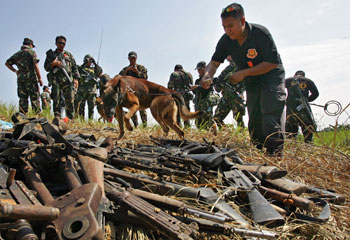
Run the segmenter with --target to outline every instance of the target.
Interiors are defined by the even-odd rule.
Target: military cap
[[[301,70],[298,70],[295,74],[294,76],[300,76],[305,77],[305,72]]]
[[[205,68],[206,66],[206,62],[205,61],[201,61],[197,63],[195,70],[199,69],[200,68]]]
[[[137,57],[137,53],[133,51],[132,51],[128,53],[128,57],[135,57],[136,58]]]
[[[34,41],[29,38],[24,38],[23,43],[23,45],[33,45],[31,46],[35,47],[34,43],[32,42]]]
[[[93,59],[92,55],[88,54],[87,53],[84,57],[83,62],[87,62],[89,58],[90,59]]]
[[[103,74],[100,78],[101,81],[104,86],[111,78],[108,74],[107,74]]]
[[[174,70],[174,71],[178,70],[183,69],[182,65],[179,64],[175,65]]]

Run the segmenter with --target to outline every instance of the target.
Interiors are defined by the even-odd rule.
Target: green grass
[[[333,149],[339,150],[345,153],[350,153],[350,129],[338,128],[337,130],[329,131],[325,131],[317,132],[317,134],[315,134],[314,141],[316,145],[319,145],[331,147]]]

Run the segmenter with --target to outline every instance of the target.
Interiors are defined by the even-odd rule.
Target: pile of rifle
[[[122,223],[142,225],[154,230],[154,234],[170,239],[201,239],[201,231],[227,235],[231,237],[238,236],[268,239],[273,239],[279,237],[273,231],[260,230],[261,226],[273,228],[285,224],[286,219],[303,223],[311,222],[322,223],[327,221],[330,216],[329,201],[339,205],[345,202],[344,197],[335,193],[291,181],[283,177],[288,173],[271,166],[262,166],[244,163],[234,150],[220,148],[213,143],[162,139],[150,138],[154,145],[128,145],[126,149],[114,145],[112,139],[108,138],[96,140],[93,135],[81,134],[64,135],[66,127],[64,122],[56,118],[51,125],[45,118],[30,119],[20,114],[16,114],[11,118],[15,124],[14,132],[2,132],[0,142],[0,239],[114,239],[109,228]],[[152,177],[121,170],[132,169],[145,170]],[[199,184],[206,181],[202,187],[188,186],[189,179]],[[313,193],[314,198],[302,198],[301,193]],[[178,183],[187,181],[186,185]]]

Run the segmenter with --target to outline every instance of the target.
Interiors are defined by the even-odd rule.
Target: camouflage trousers
[[[308,113],[304,112],[295,113],[287,108],[287,121],[286,119],[285,129],[288,137],[292,137],[296,138],[298,134],[299,126],[301,127],[304,138],[304,142],[308,143],[313,142],[313,133],[316,132],[316,125],[313,120],[313,116],[310,116]]]
[[[40,99],[39,87],[37,82],[27,82],[23,83],[19,82],[18,81],[17,92],[19,99],[19,108],[20,112],[24,113],[24,114],[28,112],[28,107],[29,103],[28,102],[28,98],[30,98],[31,103],[33,111],[37,113],[41,111],[40,106],[40,102],[39,97]]]
[[[239,100],[221,98],[219,103],[215,111],[214,118],[213,116],[214,120],[218,125],[220,127],[224,125],[224,120],[228,115],[231,110],[233,114],[233,118],[237,121],[237,125],[243,127],[244,127],[243,117],[245,114],[245,108],[243,104],[239,102],[235,102]]]
[[[69,119],[73,119],[74,115],[74,98],[75,96],[73,88],[73,84],[69,82],[60,82],[58,83],[54,82],[52,86],[52,90],[51,97],[53,101],[53,108],[55,117],[61,117],[62,101],[62,94],[64,98],[66,115]]]
[[[147,114],[146,110],[139,110],[140,115],[142,122],[143,127],[146,127],[147,125]],[[136,128],[138,125],[138,121],[137,112],[135,112],[135,114],[131,117],[133,118],[131,118],[134,125]]]
[[[87,101],[88,109],[88,118],[91,119],[93,118],[94,113],[94,109],[96,102],[96,94],[87,92],[85,93],[81,91],[78,91],[74,102],[75,112],[77,113],[84,118],[85,116],[85,104]]]
[[[198,111],[202,111],[202,115],[196,119],[196,127],[199,129],[203,128],[205,129],[209,129],[213,124],[213,110],[214,106],[216,106],[220,100],[220,96],[216,94],[208,94],[205,98],[201,99],[198,103]]]
[[[181,121],[181,119],[179,110],[178,108],[177,117],[177,123],[180,127],[182,126]],[[184,99],[186,107],[190,110],[190,100],[188,99]],[[187,128],[191,127],[190,126],[190,122],[191,121],[188,120],[184,121],[184,126]]]

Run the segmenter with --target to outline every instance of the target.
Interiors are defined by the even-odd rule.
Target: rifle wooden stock
[[[291,193],[293,193],[299,196],[307,190],[307,186],[305,184],[301,183],[295,182],[286,178],[277,178],[279,179],[269,180],[267,179],[262,181],[263,185],[264,185],[267,187],[272,187],[284,192]]]
[[[236,167],[240,170],[246,170],[254,174],[258,172],[259,173],[261,174],[262,178],[267,179],[275,179],[283,177],[287,174],[287,171],[283,170],[279,170],[277,167],[271,166],[252,165],[239,164],[235,164],[235,168]]]
[[[264,196],[278,201],[283,203],[287,205],[291,205],[308,211],[312,210],[314,207],[314,203],[311,201],[307,199],[299,197],[294,194],[290,194],[278,191],[278,190],[268,188],[261,186],[260,185],[259,189]]]

